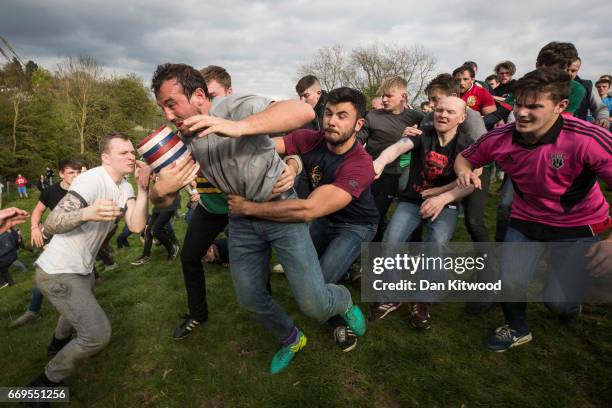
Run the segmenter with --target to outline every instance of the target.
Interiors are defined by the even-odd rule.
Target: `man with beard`
[[[167,118],[179,128],[194,157],[201,165],[202,174],[214,185],[226,194],[239,195],[253,201],[287,200],[296,194],[277,194],[274,187],[286,166],[276,151],[269,134],[285,132],[299,127],[315,117],[311,107],[299,101],[274,102],[266,98],[253,95],[232,95],[210,99],[206,86],[199,72],[192,67],[182,64],[165,64],[157,67],[152,82],[152,87],[158,103]],[[306,344],[306,337],[282,308],[272,297],[267,287],[269,275],[269,250],[274,247],[282,264],[295,299],[301,311],[308,316],[323,322],[339,313],[357,335],[364,335],[367,325],[360,309],[352,303],[350,292],[345,287],[325,283],[312,241],[308,235],[307,224],[302,222],[276,222],[250,217],[229,216],[229,249],[232,279],[239,304],[254,315],[281,343],[281,347],[272,360],[270,371],[274,374],[286,368],[296,355]],[[159,178],[152,191],[152,201],[158,205],[169,204],[184,184],[177,179],[183,165],[179,163],[168,171],[160,171]]]
[[[310,234],[316,248],[326,283],[337,283],[346,275],[349,268],[359,255],[362,243],[371,241],[376,232],[378,213],[369,187],[375,177],[372,160],[361,144],[357,142],[357,134],[364,123],[366,100],[362,93],[354,89],[343,87],[330,91],[323,117],[324,131],[296,130],[283,137],[275,139],[277,152],[300,156],[312,190],[311,194],[305,199],[263,202],[248,201],[238,196],[229,196],[228,204],[232,215],[248,216],[283,222],[311,222]],[[343,351],[351,351],[356,345],[356,334],[342,322],[338,322],[334,335],[337,343]]]

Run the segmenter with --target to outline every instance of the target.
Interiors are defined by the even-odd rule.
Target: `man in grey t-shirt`
[[[239,195],[253,201],[265,201],[278,198],[274,187],[285,166],[268,134],[285,132],[299,127],[314,118],[313,109],[301,101],[283,101],[274,103],[266,98],[252,95],[217,97],[211,102],[206,85],[200,73],[192,67],[182,64],[165,64],[158,67],[152,81],[152,87],[158,103],[168,120],[172,121],[186,138],[206,178],[224,193]],[[231,272],[238,301],[241,306],[254,313],[259,320],[283,345],[273,358],[270,370],[274,374],[287,367],[297,352],[306,345],[306,337],[295,325],[293,321],[271,296],[267,288],[269,273],[269,249],[274,247],[285,271],[294,296],[303,313],[320,321],[325,321],[338,314],[344,317],[357,335],[363,335],[365,331],[365,320],[358,307],[352,305],[351,295],[344,286],[325,284],[315,248],[310,238],[307,224],[302,222],[285,223],[253,218],[229,216],[229,245]],[[162,170],[152,192],[152,201],[162,205],[173,197],[182,185],[173,181],[182,170],[181,163]]]

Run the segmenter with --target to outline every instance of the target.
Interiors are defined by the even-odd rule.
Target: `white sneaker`
[[[41,317],[40,313],[35,313],[28,309],[26,312],[16,319],[11,322],[8,327],[12,328],[24,325],[32,322],[40,318]]]
[[[274,273],[283,274],[284,272],[283,266],[281,264],[277,264],[272,268],[272,272]]]

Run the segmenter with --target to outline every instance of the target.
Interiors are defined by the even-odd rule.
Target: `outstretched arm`
[[[458,154],[456,158],[454,166],[454,170],[457,177],[457,185],[462,188],[466,188],[473,184],[474,187],[480,189],[482,188],[480,179],[477,173],[473,169],[471,164],[468,160],[464,158],[462,154]]]
[[[43,203],[39,201],[35,208],[32,212],[31,221],[31,244],[39,248],[42,248],[44,244],[44,239],[43,234],[41,230],[41,223],[42,217],[47,207]]]
[[[309,222],[313,220],[333,213],[347,206],[352,201],[352,196],[344,190],[334,185],[329,184],[318,187],[314,190],[307,199],[292,199],[280,201],[256,202],[247,201],[243,197],[228,195],[228,203],[230,211],[233,215],[245,216],[249,216],[283,222]]]
[[[198,137],[203,137],[213,133],[223,136],[232,137],[236,137],[256,135],[282,133],[296,129],[313,120],[315,116],[314,111],[311,106],[300,101],[294,100],[286,100],[270,104],[265,110],[247,117],[241,120],[236,121],[205,115],[196,115],[189,118],[184,121],[184,125],[189,127],[190,132],[200,132]]]
[[[443,193],[434,197],[429,198],[422,203],[420,211],[422,218],[431,218],[433,222],[437,218],[445,206],[449,204],[460,200],[474,191],[474,186],[470,186],[466,188],[462,188],[456,185],[452,190]]]
[[[58,234],[66,233],[76,228],[87,221],[111,221],[117,218],[121,214],[121,210],[113,201],[108,199],[98,200],[92,205],[88,206],[80,199],[69,191],[50,214],[47,218],[44,224],[45,231],[48,236]]]
[[[374,167],[377,179],[384,169],[385,166],[391,163],[397,159],[400,155],[412,150],[414,147],[414,143],[409,137],[404,137],[392,145],[386,148],[378,157],[374,162]]]

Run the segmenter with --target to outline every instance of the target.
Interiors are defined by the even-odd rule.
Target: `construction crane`
[[[25,69],[25,64],[9,43],[4,37],[0,36],[0,40],[4,45],[4,49],[0,44],[0,53],[6,58],[8,62],[13,62],[13,58],[18,61],[22,68]],[[10,55],[14,56],[13,57],[12,59]]]

